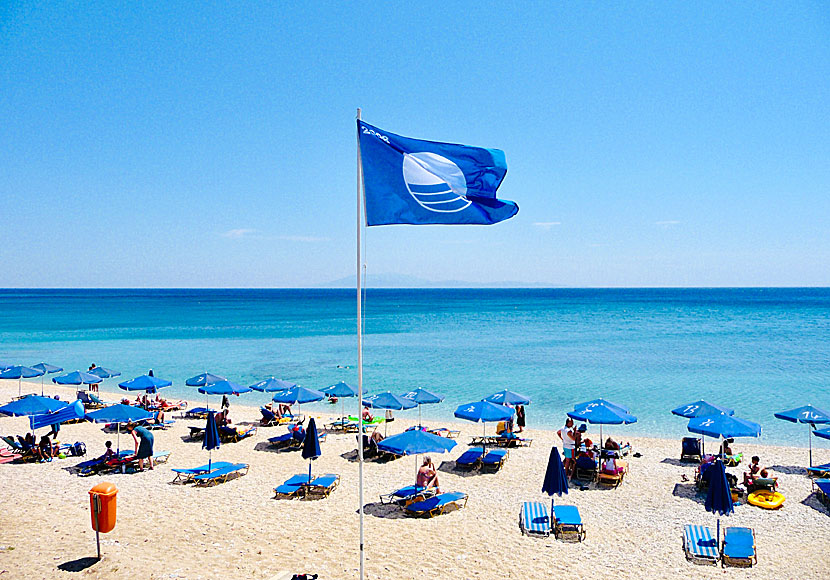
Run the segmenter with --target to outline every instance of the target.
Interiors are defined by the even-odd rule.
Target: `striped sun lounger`
[[[308,484],[310,480],[308,474],[296,474],[291,477],[282,484],[274,489],[275,493],[275,498],[292,498],[299,497],[302,486]]]
[[[554,513],[554,534],[558,539],[567,540],[583,541],[586,535],[580,513],[576,506],[564,505],[557,505],[553,507]]]
[[[547,537],[551,534],[550,516],[546,505],[539,502],[524,502],[520,511],[519,526],[523,535],[534,536]]]
[[[228,481],[232,477],[242,476],[248,472],[249,464],[240,463],[238,464],[232,464],[228,466],[205,473],[194,476],[193,479],[197,486],[209,486],[214,485]]]
[[[733,566],[750,567],[757,562],[757,557],[755,547],[755,537],[753,528],[743,527],[727,527],[724,532],[723,546],[722,551],[722,558],[724,565],[728,564]]]
[[[433,517],[444,513],[448,511],[452,508],[462,509],[466,504],[468,498],[467,494],[460,492],[449,492],[440,494],[419,502],[412,503],[404,507],[404,511],[406,515],[418,517]]]
[[[708,527],[693,525],[686,525],[684,528],[683,543],[684,550],[687,560],[700,563],[717,564],[720,555],[717,542]]]
[[[172,471],[177,474],[172,483],[179,482],[185,483],[192,482],[195,476],[210,472],[214,470],[220,469],[234,465],[234,464],[227,462],[212,462],[211,464],[207,464],[194,468],[187,469],[181,468],[173,468]]]

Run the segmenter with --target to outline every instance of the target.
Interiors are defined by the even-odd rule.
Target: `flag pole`
[[[362,329],[361,265],[361,230],[362,202],[361,198],[363,178],[359,126],[357,130],[357,208],[356,251],[357,257],[356,274],[357,316],[358,379],[358,418],[359,430],[358,434],[359,488],[359,576],[360,580],[364,580],[364,564],[365,560],[364,547],[364,513],[363,482],[363,417],[362,410],[363,376]],[[356,116],[358,123],[361,118],[361,109],[358,107]]]

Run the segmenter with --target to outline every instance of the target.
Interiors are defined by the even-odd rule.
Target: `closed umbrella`
[[[44,378],[45,374],[51,374],[57,372],[62,372],[64,368],[44,363],[46,362],[42,362],[31,366],[31,368],[42,371],[41,380],[42,391],[41,395],[43,396],[44,392]]]
[[[312,461],[320,456],[321,452],[315,419],[312,416],[309,421],[303,442],[302,453],[302,457],[309,460],[309,484],[312,480]]]
[[[139,407],[121,404],[114,404],[85,414],[85,418],[90,421],[96,423],[115,423],[117,426],[117,451],[120,451],[120,424],[146,420],[152,418],[153,414]]]
[[[443,401],[445,397],[433,393],[423,388],[417,388],[402,395],[402,397],[412,400],[418,405],[419,413],[419,426],[421,426],[421,405],[426,404],[437,404]]]
[[[1,372],[0,373],[0,379],[18,379],[19,383],[19,396],[22,396],[22,378],[32,378],[44,375],[44,371],[24,366],[16,365],[8,368]]]
[[[596,399],[575,406],[573,411],[567,413],[568,416],[574,419],[600,425],[600,445],[603,446],[603,441],[602,426],[606,424],[630,424],[637,421],[637,417],[631,414],[627,408],[603,399]]]
[[[511,419],[514,413],[514,409],[503,405],[492,403],[488,401],[478,401],[458,406],[454,413],[454,416],[466,420],[476,422],[482,422],[483,428],[483,436],[486,437],[486,422],[492,422],[505,421]],[[486,445],[483,441],[482,445],[484,449]]]
[[[321,392],[330,397],[334,396],[340,399],[355,397],[357,396],[357,389],[354,387],[342,381],[340,381],[321,390]],[[345,401],[342,401],[341,406],[341,424],[346,424],[345,409]]]
[[[212,450],[220,448],[221,443],[215,419],[215,412],[209,409],[205,429],[205,433],[201,448],[209,450],[209,471],[212,471]]]
[[[503,405],[528,405],[532,402],[528,397],[509,390],[501,390],[485,398],[484,400]]]
[[[705,503],[706,510],[713,513],[726,516],[734,511],[730,487],[726,477],[725,468],[722,462],[718,459],[707,469],[715,470],[712,474],[710,481],[709,488]],[[720,517],[717,520],[717,538],[718,546],[720,543]]]
[[[810,436],[810,429],[816,430],[816,424],[826,424],[830,423],[830,413],[810,405],[807,405],[789,410],[773,414],[776,418],[795,423],[804,423],[808,425],[809,455],[810,468],[813,466],[812,455],[812,439]]]
[[[556,495],[568,494],[568,482],[564,467],[556,445],[553,445],[551,450],[542,488],[542,492],[551,496],[551,518],[554,518],[554,501],[553,496]]]

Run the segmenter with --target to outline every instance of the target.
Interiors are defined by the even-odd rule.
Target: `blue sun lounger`
[[[183,468],[173,468],[172,471],[177,474],[172,483],[179,482],[186,483],[192,481],[198,475],[209,473],[215,470],[222,469],[233,465],[235,465],[229,462],[212,462],[211,464],[207,464],[194,468],[187,469]]]
[[[818,465],[806,468],[808,476],[817,477],[825,478],[830,477],[830,463],[824,463],[826,464]]]
[[[498,470],[502,467],[508,456],[508,450],[501,448],[499,449],[494,449],[486,453],[481,460],[481,469],[489,469]]]
[[[700,563],[705,563],[717,565],[720,556],[717,542],[708,527],[696,525],[687,525],[684,527],[683,544],[684,550],[687,560]]]
[[[394,504],[402,506],[415,501],[426,499],[435,495],[435,488],[426,488],[414,485],[409,485],[387,494],[380,494],[380,500],[381,504]]]
[[[205,473],[200,474],[193,477],[194,482],[198,486],[207,486],[214,485],[225,482],[233,476],[241,476],[247,473],[249,466],[248,464],[241,463],[237,464],[232,464],[228,466]]]
[[[315,478],[310,482],[305,484],[301,484],[303,499],[320,499],[328,497],[337,486],[341,476],[334,474],[326,474]]]
[[[480,463],[482,458],[484,455],[484,450],[481,448],[469,448],[455,461],[456,467],[468,469],[473,469]]]
[[[755,537],[753,528],[741,527],[727,527],[724,532],[722,552],[722,560],[724,565],[728,564],[733,566],[750,567],[757,562],[757,557],[755,547]]]
[[[819,479],[814,481],[814,484],[816,488],[816,493],[819,500],[820,501],[827,506],[830,507],[830,479]]]
[[[444,513],[452,507],[459,509],[465,508],[468,497],[467,494],[460,492],[446,492],[432,497],[422,501],[412,503],[404,507],[404,511],[406,515],[418,517],[433,517]]]
[[[205,407],[194,407],[196,408],[189,409],[184,412],[184,418],[189,419],[205,419],[210,411],[216,411]]]
[[[299,497],[302,485],[307,485],[310,481],[307,473],[303,474],[296,474],[289,478],[282,484],[274,489],[275,493],[275,498],[290,498]]]
[[[557,539],[583,541],[586,535],[580,513],[576,506],[566,505],[557,505],[553,507],[554,513],[554,533]]]
[[[550,516],[546,505],[539,502],[524,502],[520,511],[519,526],[523,535],[544,537],[548,537],[551,533]]]

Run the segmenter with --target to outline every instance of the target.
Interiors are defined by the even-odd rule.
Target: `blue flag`
[[[358,120],[358,129],[363,172],[367,226],[394,224],[493,224],[510,218],[519,211],[515,202],[498,200],[495,195],[507,171],[504,153],[499,150],[420,140],[398,136]]]

